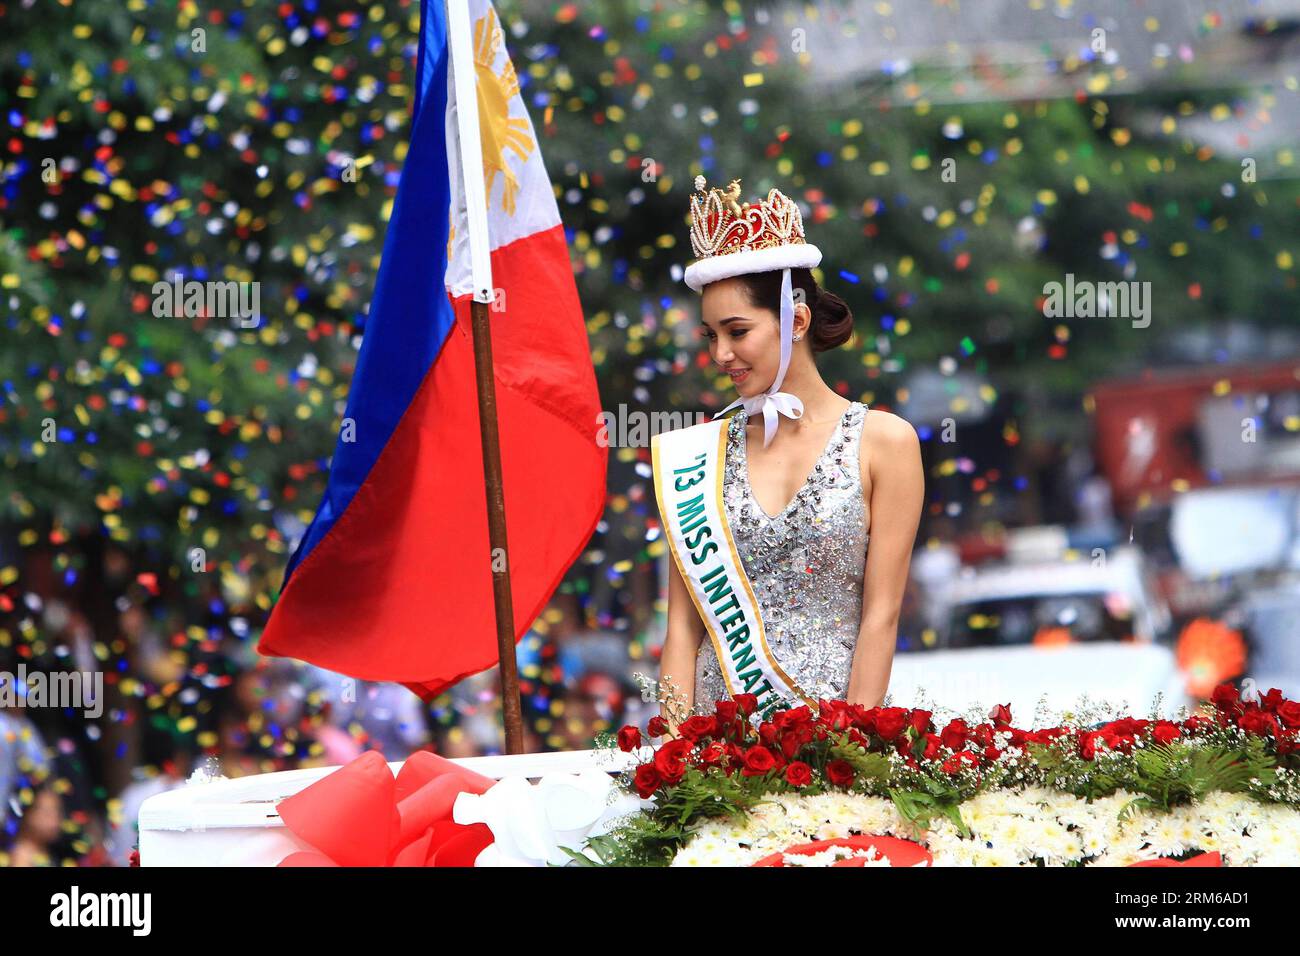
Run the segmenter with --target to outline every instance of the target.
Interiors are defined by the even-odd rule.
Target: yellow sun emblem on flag
[[[474,58],[486,196],[490,199],[496,176],[500,173],[504,180],[502,203],[504,211],[511,216],[515,213],[519,183],[507,160],[506,151],[512,152],[524,162],[536,147],[527,118],[514,118],[509,115],[511,102],[519,95],[520,87],[512,62],[507,55],[500,75],[493,70],[503,39],[501,28],[494,9],[489,6],[487,15],[474,23]]]

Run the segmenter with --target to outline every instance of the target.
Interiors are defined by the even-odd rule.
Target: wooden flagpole
[[[468,232],[474,288],[471,316],[487,512],[506,754],[523,753],[522,712],[518,681],[505,511],[488,304],[494,301],[483,172],[475,70],[470,35],[468,0],[446,0],[448,15],[448,50],[453,76],[461,161],[460,170],[468,217]]]

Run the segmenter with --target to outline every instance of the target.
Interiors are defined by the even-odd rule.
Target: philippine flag
[[[263,655],[295,657],[356,678],[401,682],[427,701],[464,678],[497,664],[492,574],[470,317],[472,291],[465,200],[459,181],[459,144],[443,0],[423,0],[415,98],[409,147],[388,227],[374,294],[323,501],[290,562],[282,592],[257,648]],[[607,454],[598,442],[600,405],[586,330],[556,202],[495,11],[488,0],[469,0],[494,293],[490,314],[516,642],[527,631],[593,533],[604,506]]]

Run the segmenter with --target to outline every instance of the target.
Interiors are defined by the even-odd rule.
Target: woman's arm
[[[673,696],[680,702],[684,698],[684,710],[679,710],[677,715],[670,713],[668,707],[661,705],[661,715],[667,720],[674,736],[682,714],[689,715],[693,707],[694,681],[697,654],[705,634],[704,622],[699,615],[675,560],[670,555],[669,596],[666,635],[660,662],[660,690],[661,696],[670,683]]]
[[[848,702],[871,707],[881,705],[888,689],[901,606],[908,579],[910,562],[924,499],[924,480],[918,435],[907,421],[889,413],[872,411],[863,426],[861,467],[870,480],[870,533],[863,585],[863,609],[847,694]]]

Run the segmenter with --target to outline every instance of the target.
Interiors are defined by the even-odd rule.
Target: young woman
[[[661,661],[661,691],[672,695],[662,712],[672,727],[691,712],[711,713],[715,702],[741,692],[794,704],[837,698],[870,707],[881,703],[888,688],[900,609],[923,500],[924,484],[917,433],[904,419],[840,397],[820,376],[813,355],[845,344],[852,332],[852,316],[843,299],[818,287],[809,269],[821,255],[804,241],[797,207],[773,188],[765,201],[738,209],[716,188],[705,201],[694,201],[692,238],[703,265],[686,279],[701,295],[701,331],[716,367],[731,376],[744,409],[712,425],[719,431],[716,469],[707,472],[710,435],[671,458],[664,441],[656,451],[656,487],[674,558],[670,580],[667,634]],[[708,514],[711,481],[719,490],[716,513]],[[689,470],[696,461],[705,462],[698,476]]]

